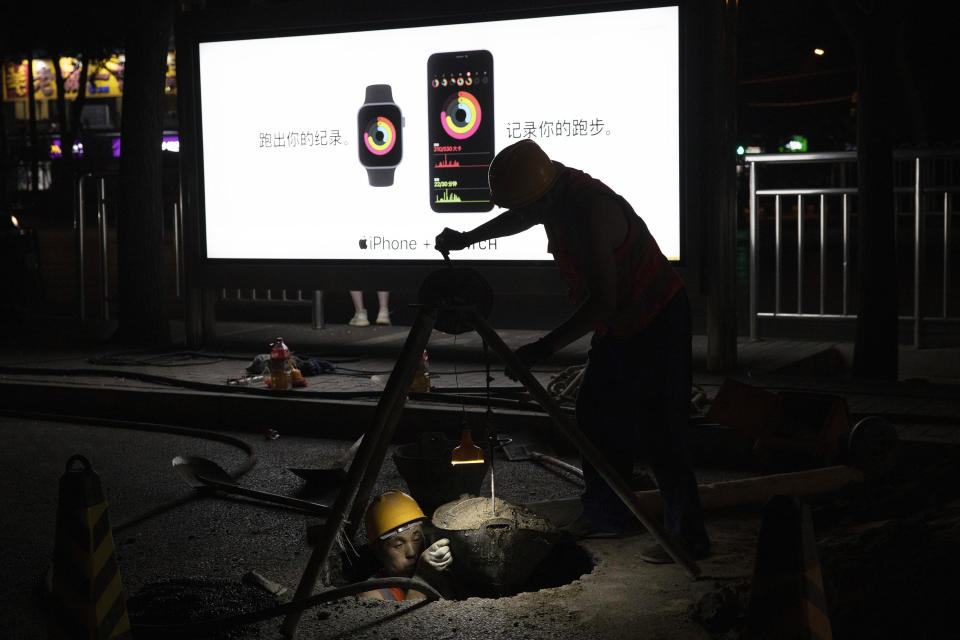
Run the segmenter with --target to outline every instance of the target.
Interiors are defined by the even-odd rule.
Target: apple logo
[[[367,240],[366,238],[362,238],[360,239],[359,240],[359,248],[362,249],[367,249]]]

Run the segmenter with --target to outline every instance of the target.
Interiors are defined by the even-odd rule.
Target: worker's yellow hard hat
[[[369,543],[400,533],[426,517],[419,505],[412,497],[400,491],[388,491],[374,498],[367,510],[365,520],[367,538]]]
[[[494,203],[505,208],[513,208],[532,203],[548,192],[559,177],[562,165],[550,160],[544,151],[532,139],[525,139],[506,147],[499,152],[490,164],[488,178],[491,197]]]

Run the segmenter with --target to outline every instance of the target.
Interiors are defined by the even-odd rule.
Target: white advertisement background
[[[645,220],[667,257],[679,257],[679,169],[678,20],[676,6],[568,16],[388,30],[203,43],[199,47],[207,256],[211,258],[266,259],[437,259],[432,240],[445,227],[467,231],[502,212],[502,208],[482,213],[437,213],[430,209],[427,117],[427,60],[431,53],[488,49],[493,58],[495,146],[498,150],[520,139],[507,136],[511,127],[522,135],[525,122],[536,125],[534,138],[553,159],[588,172],[625,197]],[[358,157],[357,116],[368,84],[389,84],[404,117],[403,155],[391,187],[371,187]],[[550,260],[542,228],[536,227],[524,233],[458,253],[457,258],[479,260]],[[541,137],[540,122],[603,121],[586,135]],[[328,144],[262,147],[262,137],[325,132]],[[329,144],[333,131],[338,131],[343,144]],[[359,248],[360,238],[367,239],[367,250]]]

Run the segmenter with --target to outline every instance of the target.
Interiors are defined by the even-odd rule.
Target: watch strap
[[[366,167],[368,177],[368,181],[371,186],[391,186],[394,182],[394,177],[395,167]],[[372,85],[368,85],[365,90],[365,103],[392,103],[393,99],[391,86],[387,84],[376,84]]]
[[[374,168],[370,167],[366,167],[369,184],[372,186],[391,186],[394,181],[394,177],[395,167]]]
[[[367,85],[365,92],[365,103],[388,103],[393,102],[392,91],[391,86],[387,84],[376,84],[374,85]]]

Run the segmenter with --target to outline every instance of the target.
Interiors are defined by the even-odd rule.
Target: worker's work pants
[[[635,456],[648,463],[664,501],[664,528],[692,551],[709,550],[709,541],[704,527],[696,480],[687,458],[683,444],[683,433],[689,419],[692,382],[691,324],[689,300],[682,289],[643,331],[628,338],[594,335],[588,355],[588,362],[577,398],[576,415],[580,428],[623,480],[630,481]],[[617,529],[637,520],[593,467],[584,460],[583,467],[586,489],[582,497],[585,517],[602,528]]]

